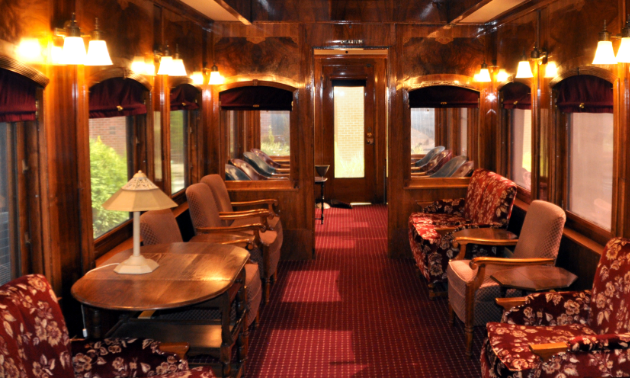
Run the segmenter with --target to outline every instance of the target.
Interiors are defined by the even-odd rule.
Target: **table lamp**
[[[140,254],[140,212],[143,211],[169,209],[178,205],[148,179],[142,171],[138,171],[128,183],[115,193],[102,205],[104,209],[108,210],[133,212],[133,254],[126,260],[121,263],[113,270],[120,274],[143,274],[152,272],[159,266],[157,262],[147,259]]]

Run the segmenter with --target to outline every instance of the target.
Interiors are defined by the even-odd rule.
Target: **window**
[[[531,110],[516,109],[512,109],[511,126],[511,154],[510,158],[511,166],[511,177],[516,184],[529,191],[531,190],[532,153],[532,149]]]
[[[161,122],[161,112],[157,111],[154,111],[154,122],[153,126],[154,134],[154,161],[155,179],[156,183],[163,181],[162,162],[162,145]]]
[[[17,211],[15,202],[11,199],[15,197],[15,193],[11,193],[15,187],[11,184],[15,182],[15,156],[10,149],[11,144],[10,137],[10,124],[4,123],[0,123],[0,284],[4,284],[12,279],[12,272],[14,268],[12,264],[13,257],[19,255],[19,244],[16,239],[15,225],[16,225],[15,219]]]
[[[268,155],[271,156],[290,156],[290,111],[260,111],[260,149]]]
[[[102,204],[124,185],[125,185],[133,174],[133,167],[129,145],[130,135],[129,125],[133,123],[133,117],[113,117],[109,118],[98,118],[89,120],[90,169],[91,177],[91,190],[94,238],[97,238],[130,218],[130,212],[109,211],[102,208]]]
[[[460,155],[467,156],[468,154],[468,118],[469,112],[467,108],[461,108],[460,111]]]
[[[569,157],[568,210],[577,215],[607,230],[611,230],[612,212],[613,155],[613,114],[604,113],[600,114],[592,113],[571,113],[570,118],[569,141]]]
[[[365,176],[364,146],[364,130],[365,124],[364,99],[365,87],[345,87],[335,86],[333,91],[334,107],[334,178],[361,178]]]
[[[171,111],[170,118],[170,147],[171,157],[170,161],[171,167],[171,193],[175,194],[186,187],[186,175],[188,162],[187,155],[188,147],[187,149],[188,140],[187,136],[188,124],[188,110]]]
[[[435,147],[435,109],[431,108],[411,108],[411,154],[425,154],[430,150]]]

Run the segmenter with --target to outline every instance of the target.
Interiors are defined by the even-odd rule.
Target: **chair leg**
[[[265,278],[263,280],[262,278],[263,290],[263,299],[266,306],[269,302],[270,292],[270,286],[269,279]]]
[[[451,325],[455,325],[455,316],[454,311],[450,303],[450,301],[448,305],[448,310],[449,322]]]
[[[471,325],[466,325],[465,328],[466,348],[466,356],[468,357],[472,357],[473,334],[473,328],[475,328]]]
[[[259,311],[256,315],[256,316],[255,320],[253,324],[254,324],[254,329],[257,329],[260,325],[260,313]]]
[[[466,290],[465,317],[465,326],[466,348],[466,357],[472,357],[473,331],[475,322],[474,320],[475,302],[476,286],[474,282],[467,284]]]

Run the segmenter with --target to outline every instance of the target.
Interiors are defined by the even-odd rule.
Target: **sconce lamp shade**
[[[557,76],[557,67],[555,62],[553,61],[549,61],[546,67],[545,74],[545,78],[553,78]]]
[[[195,71],[190,77],[194,85],[203,85],[204,81],[204,77],[201,71]]]
[[[168,75],[171,76],[187,76],[187,73],[182,59],[177,58],[172,60],[170,71]]]
[[[132,62],[130,68],[133,73],[138,74],[145,74],[147,69],[147,65],[145,63],[144,58],[140,56],[136,56]]]
[[[509,76],[505,69],[500,69],[497,75],[497,81],[500,82],[504,82],[508,80],[509,78]]]
[[[112,61],[109,54],[105,40],[90,40],[88,47],[87,56],[85,61],[85,65],[90,66],[106,66],[113,65]]]
[[[38,39],[34,38],[23,38],[20,42],[16,48],[16,54],[19,60],[26,63],[41,63],[42,59],[42,50]]]
[[[613,46],[611,41],[599,41],[598,45],[593,62],[594,65],[605,65],[618,64],[614,53]]]
[[[156,269],[158,265],[155,261],[144,258],[140,253],[140,211],[168,209],[178,205],[173,201],[145,176],[140,170],[133,178],[102,205],[106,210],[129,211],[134,213],[133,222],[133,254],[126,260],[121,263],[113,270],[120,274],[142,274],[149,273]]]
[[[159,69],[157,73],[159,75],[170,75],[173,59],[171,56],[162,56],[160,60],[160,65]]]
[[[209,82],[210,85],[216,85],[223,84],[225,80],[224,79],[218,70],[218,67],[214,64],[211,69],[211,72]]]
[[[87,55],[84,42],[82,38],[73,36],[67,36],[64,40],[61,63],[69,65],[82,65],[85,63]]]
[[[489,71],[487,68],[482,68],[479,73],[478,80],[480,82],[491,82],[491,79]]]
[[[523,60],[519,62],[519,63],[517,71],[516,78],[522,79],[523,78],[533,78],[533,75],[530,64],[528,60]]]
[[[621,42],[619,50],[617,54],[616,61],[620,63],[630,63],[630,37],[625,37],[621,39]]]
[[[148,62],[150,63],[145,63],[145,74],[149,76],[154,76],[156,75],[155,64],[154,62]]]

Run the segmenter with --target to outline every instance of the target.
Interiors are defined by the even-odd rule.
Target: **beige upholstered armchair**
[[[454,234],[454,243],[460,243],[460,253],[450,261],[447,270],[449,305],[449,314],[453,321],[455,315],[465,323],[466,341],[466,355],[471,356],[473,334],[473,327],[484,325],[488,322],[501,320],[501,310],[495,303],[495,299],[501,296],[500,287],[495,281],[491,279],[491,275],[501,270],[526,265],[554,265],[557,256],[566,218],[564,211],[556,205],[542,201],[533,201],[528,209],[519,239],[503,240],[490,239],[486,240],[477,238],[473,239],[458,237]],[[466,260],[466,247],[468,243],[474,244],[498,246],[505,246],[516,245],[513,255],[509,258],[501,257],[478,257],[471,260]],[[517,296],[513,291],[507,292],[508,296]]]

